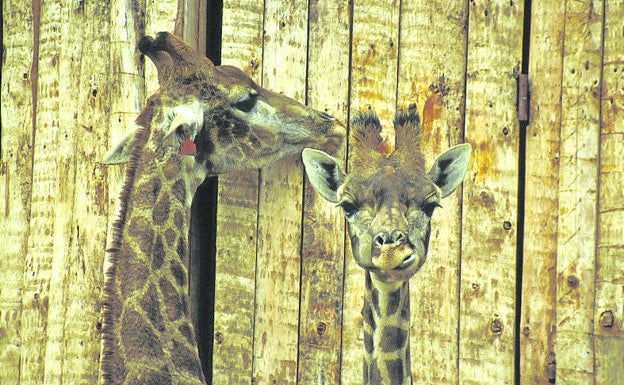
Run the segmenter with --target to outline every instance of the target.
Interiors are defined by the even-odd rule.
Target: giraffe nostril
[[[384,246],[407,243],[408,239],[406,233],[400,230],[395,230],[390,233],[388,232],[381,232],[376,235],[373,239],[373,246],[377,248]]]

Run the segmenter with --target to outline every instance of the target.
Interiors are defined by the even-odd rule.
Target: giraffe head
[[[151,59],[157,68],[160,87],[158,91],[150,97],[145,108],[137,120],[139,127],[149,125],[152,130],[161,130],[165,137],[165,143],[179,149],[183,155],[193,155],[197,164],[203,165],[209,174],[218,174],[238,169],[262,167],[278,159],[299,152],[304,148],[311,147],[333,152],[340,146],[345,134],[345,128],[330,115],[317,111],[283,95],[261,88],[239,69],[229,66],[215,66],[211,61],[171,34],[162,31],[155,38],[143,37],[139,43],[139,50]],[[104,163],[115,164],[128,162],[136,140],[136,133],[132,133],[105,156]]]
[[[381,282],[396,283],[409,280],[425,262],[430,234],[430,220],[435,208],[440,207],[440,200],[449,195],[461,184],[468,166],[470,155],[470,145],[462,144],[449,149],[437,157],[432,168],[427,173],[424,168],[424,160],[420,150],[420,124],[415,105],[411,105],[407,112],[397,114],[394,121],[397,148],[389,155],[380,135],[381,127],[378,117],[371,113],[360,114],[351,121],[351,134],[350,171],[348,175],[341,170],[336,160],[322,151],[307,149],[303,151],[303,160],[307,174],[312,185],[323,198],[340,206],[346,215],[353,254],[357,263]]]

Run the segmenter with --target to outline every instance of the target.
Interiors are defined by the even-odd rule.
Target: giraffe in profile
[[[409,280],[425,263],[430,235],[430,218],[442,199],[450,194],[461,184],[468,166],[471,149],[469,144],[460,144],[439,155],[430,171],[426,172],[420,148],[421,134],[420,121],[414,104],[407,111],[398,113],[394,120],[396,148],[391,154],[387,154],[388,147],[381,137],[381,125],[379,119],[371,112],[358,114],[351,122],[351,145],[349,174],[343,173],[336,159],[321,150],[305,149],[302,156],[306,172],[313,188],[325,199],[341,207],[347,219],[348,231],[355,262],[365,270],[365,287],[363,311],[364,353],[364,385],[407,385],[412,383],[410,366],[409,333],[410,308],[409,299]]]
[[[156,64],[160,86],[136,120],[137,129],[105,156],[104,164],[128,163],[110,246],[107,251],[103,309],[101,376],[103,384],[204,384],[189,308],[188,285],[188,236],[191,200],[196,189],[206,176],[247,168],[258,168],[308,147],[334,152],[343,143],[345,128],[331,116],[314,110],[287,97],[261,88],[237,68],[225,66],[214,66],[212,62],[169,33],[159,33],[155,38],[145,37],[140,40],[138,49]]]

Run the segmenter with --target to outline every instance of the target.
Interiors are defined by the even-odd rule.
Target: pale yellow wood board
[[[423,134],[421,149],[428,166],[432,165],[433,159],[441,152],[463,140],[464,81],[466,54],[466,42],[467,2],[436,2],[402,1],[401,6],[401,25],[397,108],[407,108],[409,104],[416,103],[420,115]],[[410,280],[411,302],[411,369],[413,384],[456,384],[458,376],[457,362],[458,354],[457,328],[458,324],[458,271],[460,256],[460,206],[461,192],[457,192],[442,201],[443,208],[436,210],[432,220],[432,231],[426,265]]]
[[[593,319],[594,310],[597,213],[598,168],[600,117],[599,109],[602,43],[602,2],[566,2],[565,33],[563,51],[562,105],[559,186],[559,211],[558,232],[556,341],[557,381],[572,384],[588,384],[594,382]]]
[[[214,383],[248,384],[252,376],[255,305],[258,199],[258,170],[250,170],[219,176],[219,184],[217,218],[215,301],[214,329],[215,335],[213,354],[213,379]],[[253,68],[252,62],[260,66],[262,54],[262,35],[264,10],[262,0],[225,2],[223,12],[222,43],[222,64],[233,65],[243,70],[257,82],[261,82],[259,70]]]
[[[261,173],[259,198],[258,247],[256,282],[256,298],[253,363],[254,381],[259,384],[287,384],[296,382],[298,346],[301,242],[302,223],[301,223],[303,171],[298,157],[290,157],[265,168]],[[263,68],[262,87],[285,94],[299,101],[305,102],[305,88],[307,49],[307,1],[294,0],[265,2]]]
[[[341,210],[323,199],[316,193],[306,180],[304,191],[301,282],[301,312],[299,334],[299,357],[298,384],[339,383],[341,368],[342,302],[344,271],[344,218]],[[347,115],[347,108],[349,68],[349,3],[343,0],[313,1],[309,4],[309,40],[307,68],[307,101],[311,107],[329,113],[344,122]],[[345,151],[341,151],[337,156],[344,166]]]
[[[374,110],[379,116],[386,134],[394,132],[391,123],[395,113],[397,80],[398,42],[399,4],[385,1],[372,1],[365,4],[357,2],[353,4],[352,29],[352,39],[351,44],[352,54],[350,96],[349,104],[351,117],[359,111]],[[342,360],[341,385],[361,384],[363,379],[362,371],[364,348],[362,327],[363,323],[361,312],[363,303],[365,272],[354,262],[350,244],[347,240],[345,268],[343,307]]]
[[[556,285],[558,203],[559,181],[559,144],[561,112],[561,100],[562,56],[564,25],[564,4],[558,1],[533,2],[532,11],[529,72],[531,99],[530,120],[526,130],[525,190],[524,241],[521,318],[520,333],[520,382],[524,383],[548,385],[555,375],[555,353],[554,348],[556,313],[555,301]]]
[[[0,328],[0,383],[17,384],[20,377],[20,361],[22,353],[22,335],[24,328],[22,322],[23,287],[29,226],[32,166],[33,99],[32,84],[35,80],[32,76],[31,67],[34,51],[32,13],[32,3],[28,1],[11,4],[5,1],[2,5],[3,9],[3,54],[1,95],[2,123],[1,138],[0,193],[4,199],[0,211],[0,232],[2,236],[0,247],[0,269],[2,276],[0,283],[0,318],[2,322]]]
[[[624,44],[622,22],[624,18],[624,3],[620,1],[608,1],[606,5],[606,14],[604,30],[604,51],[602,75],[599,190],[598,197],[598,227],[596,277],[596,295],[594,315],[596,384],[612,384],[623,383],[624,353],[624,260],[622,259],[624,247]]]
[[[516,76],[519,72],[521,60],[523,3],[504,1],[491,1],[483,3],[470,2],[469,18],[466,96],[466,140],[473,145],[472,161],[465,179],[462,218],[462,240],[459,343],[459,384],[481,384],[485,381],[498,384],[512,384],[514,380],[514,350],[516,242],[518,171],[517,167],[519,128],[516,113]]]

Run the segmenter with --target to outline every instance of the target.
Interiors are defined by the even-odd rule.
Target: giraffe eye
[[[232,103],[232,107],[242,112],[247,113],[249,112],[255,107],[257,98],[257,94],[253,93],[248,93],[244,98],[233,104]]]
[[[342,207],[346,217],[348,218],[352,216],[358,211],[358,207],[353,203],[345,201],[340,203],[339,206]]]

